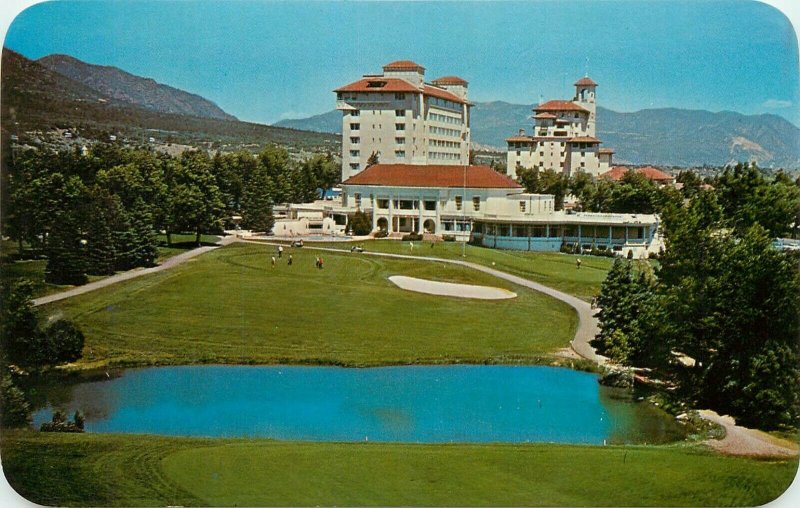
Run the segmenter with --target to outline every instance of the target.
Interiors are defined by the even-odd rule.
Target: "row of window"
[[[452,101],[435,97],[430,97],[428,103],[430,105],[442,107],[450,109],[461,110],[461,105]]]
[[[337,95],[337,100],[369,100],[369,94],[365,94],[361,95],[353,93],[346,93],[339,92]],[[370,88],[382,88],[387,83],[384,81],[374,81],[366,85]],[[395,100],[405,100],[405,93],[395,93],[394,96]],[[379,98],[383,94],[378,94]]]
[[[403,210],[418,210],[420,205],[420,200],[411,200],[393,199],[392,204],[394,209]],[[424,200],[422,202],[425,211],[436,211],[436,200]],[[389,209],[389,199],[380,198],[375,200],[377,209]],[[479,211],[481,206],[481,201],[480,196],[472,196],[472,206],[474,211]],[[462,210],[463,202],[463,197],[458,195],[454,198],[456,210]],[[360,207],[361,197],[360,193],[355,193],[354,197],[356,201],[356,206]]]
[[[634,239],[645,239],[646,227],[628,227],[626,237],[626,226],[580,226],[580,236],[578,232],[579,225],[539,225],[517,224],[488,224],[476,223],[474,229],[475,233],[483,233],[494,236],[517,237],[530,237],[541,238],[545,237],[556,238],[562,237],[588,239],[606,240],[610,238],[615,240]]]
[[[460,117],[454,117],[430,112],[428,116],[428,121],[435,121],[444,123],[457,124],[459,125],[463,123]]]
[[[456,160],[460,159],[460,154],[456,153],[436,152],[428,152],[428,156],[430,159],[447,160]]]
[[[462,142],[458,141],[448,141],[444,140],[430,139],[429,142],[429,146],[437,147],[450,148],[460,148]]]
[[[454,137],[460,137],[461,131],[459,130],[433,126],[429,126],[427,131],[431,134],[436,134]]]

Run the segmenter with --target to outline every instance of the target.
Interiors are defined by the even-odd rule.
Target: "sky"
[[[323,113],[334,108],[334,89],[370,73],[379,73],[384,63],[407,58],[425,66],[427,81],[443,75],[457,75],[469,81],[469,98],[474,101],[503,101],[529,104],[544,99],[572,98],[572,83],[587,73],[598,83],[598,103],[619,112],[661,107],[778,114],[800,126],[800,96],[797,37],[787,17],[772,6],[748,0],[680,1],[673,0],[481,2],[295,1],[64,1],[36,4],[13,18],[4,45],[32,59],[62,52],[93,64],[110,65],[206,97],[242,120],[266,123]]]

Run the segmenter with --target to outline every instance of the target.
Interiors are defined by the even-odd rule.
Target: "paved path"
[[[707,445],[716,450],[728,454],[767,458],[785,458],[798,456],[798,450],[790,443],[773,437],[763,432],[736,425],[735,420],[729,416],[721,416],[710,410],[701,410],[700,414],[702,418],[718,424],[725,428],[726,434],[724,438],[720,440],[713,439],[705,441]]]
[[[402,259],[410,259],[446,263],[470,268],[545,294],[570,305],[578,312],[579,321],[575,336],[571,342],[571,347],[577,354],[586,359],[602,365],[606,362],[607,358],[597,354],[590,343],[599,331],[598,323],[590,304],[576,297],[533,281],[479,264],[466,261],[432,257],[374,252],[352,253],[358,256],[366,255]],[[307,243],[306,249],[343,253],[350,253],[350,251],[341,249],[309,246]],[[280,245],[268,242],[253,240],[241,240],[251,243],[273,245]]]
[[[207,252],[236,241],[236,237],[228,236],[223,238],[214,246],[209,246],[196,248],[169,258],[159,265],[154,267],[143,269],[135,269],[124,272],[65,291],[38,298],[33,300],[33,305],[38,306],[50,303],[93,291],[119,282],[169,269]]]

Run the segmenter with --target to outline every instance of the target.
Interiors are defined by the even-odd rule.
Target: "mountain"
[[[714,112],[668,108],[643,110],[631,113],[620,113],[598,106],[597,116],[598,136],[603,142],[602,146],[615,148],[615,161],[637,164],[652,164],[668,166],[684,166],[723,165],[731,161],[754,160],[763,166],[800,168],[800,129],[781,117],[774,115],[745,115],[733,112]],[[505,139],[515,134],[521,129],[531,132],[531,110],[535,105],[524,105],[496,101],[475,103],[471,111],[471,125],[472,141],[479,145],[489,145],[505,152]],[[297,129],[336,133],[341,131],[341,113],[336,110],[306,119],[283,120],[274,125],[289,126]]]
[[[160,111],[132,103],[130,93],[116,93],[111,91],[109,95],[66,76],[7,48],[3,48],[0,70],[2,112],[0,116],[3,133],[17,135],[22,143],[46,137],[52,138],[57,129],[76,131],[81,138],[107,141],[111,134],[137,142],[153,137],[157,144],[166,145],[179,144],[226,150],[256,149],[268,143],[276,143],[298,150],[311,149],[339,152],[340,139],[334,135],[301,131],[239,121],[228,114],[224,119]],[[172,97],[198,97],[190,102],[197,108],[202,104],[216,106],[202,98],[170,87],[164,87],[176,91]],[[148,81],[128,74],[138,80]]]
[[[104,95],[122,102],[159,112],[185,115],[206,118],[226,120],[236,120],[235,117],[225,112],[214,103],[200,96],[159,83],[152,79],[137,76],[112,66],[104,66],[89,64],[68,55],[52,54],[41,58],[35,61],[45,67]]]
[[[287,119],[276,122],[272,126],[319,132],[332,133],[341,134],[342,128],[342,113],[336,109],[332,111],[302,119]]]

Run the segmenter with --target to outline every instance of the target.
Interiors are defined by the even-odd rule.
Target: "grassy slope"
[[[71,289],[73,286],[58,285],[46,283],[44,279],[44,273],[47,263],[47,259],[29,259],[15,260],[19,248],[16,242],[4,240],[0,244],[0,281],[3,285],[10,284],[21,279],[29,279],[33,284],[34,290],[33,294],[34,298],[52,294]],[[171,257],[196,247],[194,234],[174,234],[172,240],[172,246],[167,246],[165,235],[159,235],[158,256],[156,262],[160,264]],[[201,235],[202,244],[212,244],[217,242],[220,237],[213,235]],[[88,277],[90,282],[105,278],[105,276],[92,275]]]
[[[590,447],[542,444],[532,445],[454,445],[290,443],[259,440],[197,439],[126,435],[68,435],[12,432],[3,435],[3,466],[10,483],[27,498],[41,504],[78,505],[434,505],[613,505],[670,506],[693,505],[760,505],[777,497],[789,486],[797,467],[796,461],[771,462],[719,456],[694,447]]]
[[[348,253],[324,256],[325,269],[314,268],[315,251],[290,248],[275,268],[270,268],[271,247],[235,244],[207,254],[171,270],[121,283],[45,307],[43,314],[62,313],[76,320],[88,337],[83,363],[89,365],[108,361],[119,364],[182,363],[314,363],[362,365],[469,362],[538,362],[540,356],[568,344],[577,323],[575,312],[565,304],[468,269],[435,263],[375,258]],[[386,280],[392,274],[505,287],[519,293],[517,298],[501,301],[483,301],[433,296],[403,291]],[[285,265],[289,253],[294,255],[294,266]]]
[[[530,279],[584,299],[588,301],[600,292],[600,286],[613,262],[612,258],[581,256],[559,253],[527,252],[503,250],[472,246],[466,246],[466,257],[462,258],[462,244],[454,242],[436,242],[432,248],[430,242],[414,242],[414,251],[410,249],[409,242],[402,242],[394,240],[375,240],[361,243],[367,251],[378,252],[385,252],[454,259],[462,259],[472,262],[492,266],[500,270]],[[331,243],[324,246],[335,248],[349,248],[349,243],[344,247],[340,244]],[[582,263],[579,271],[576,267],[576,258],[580,258]]]

